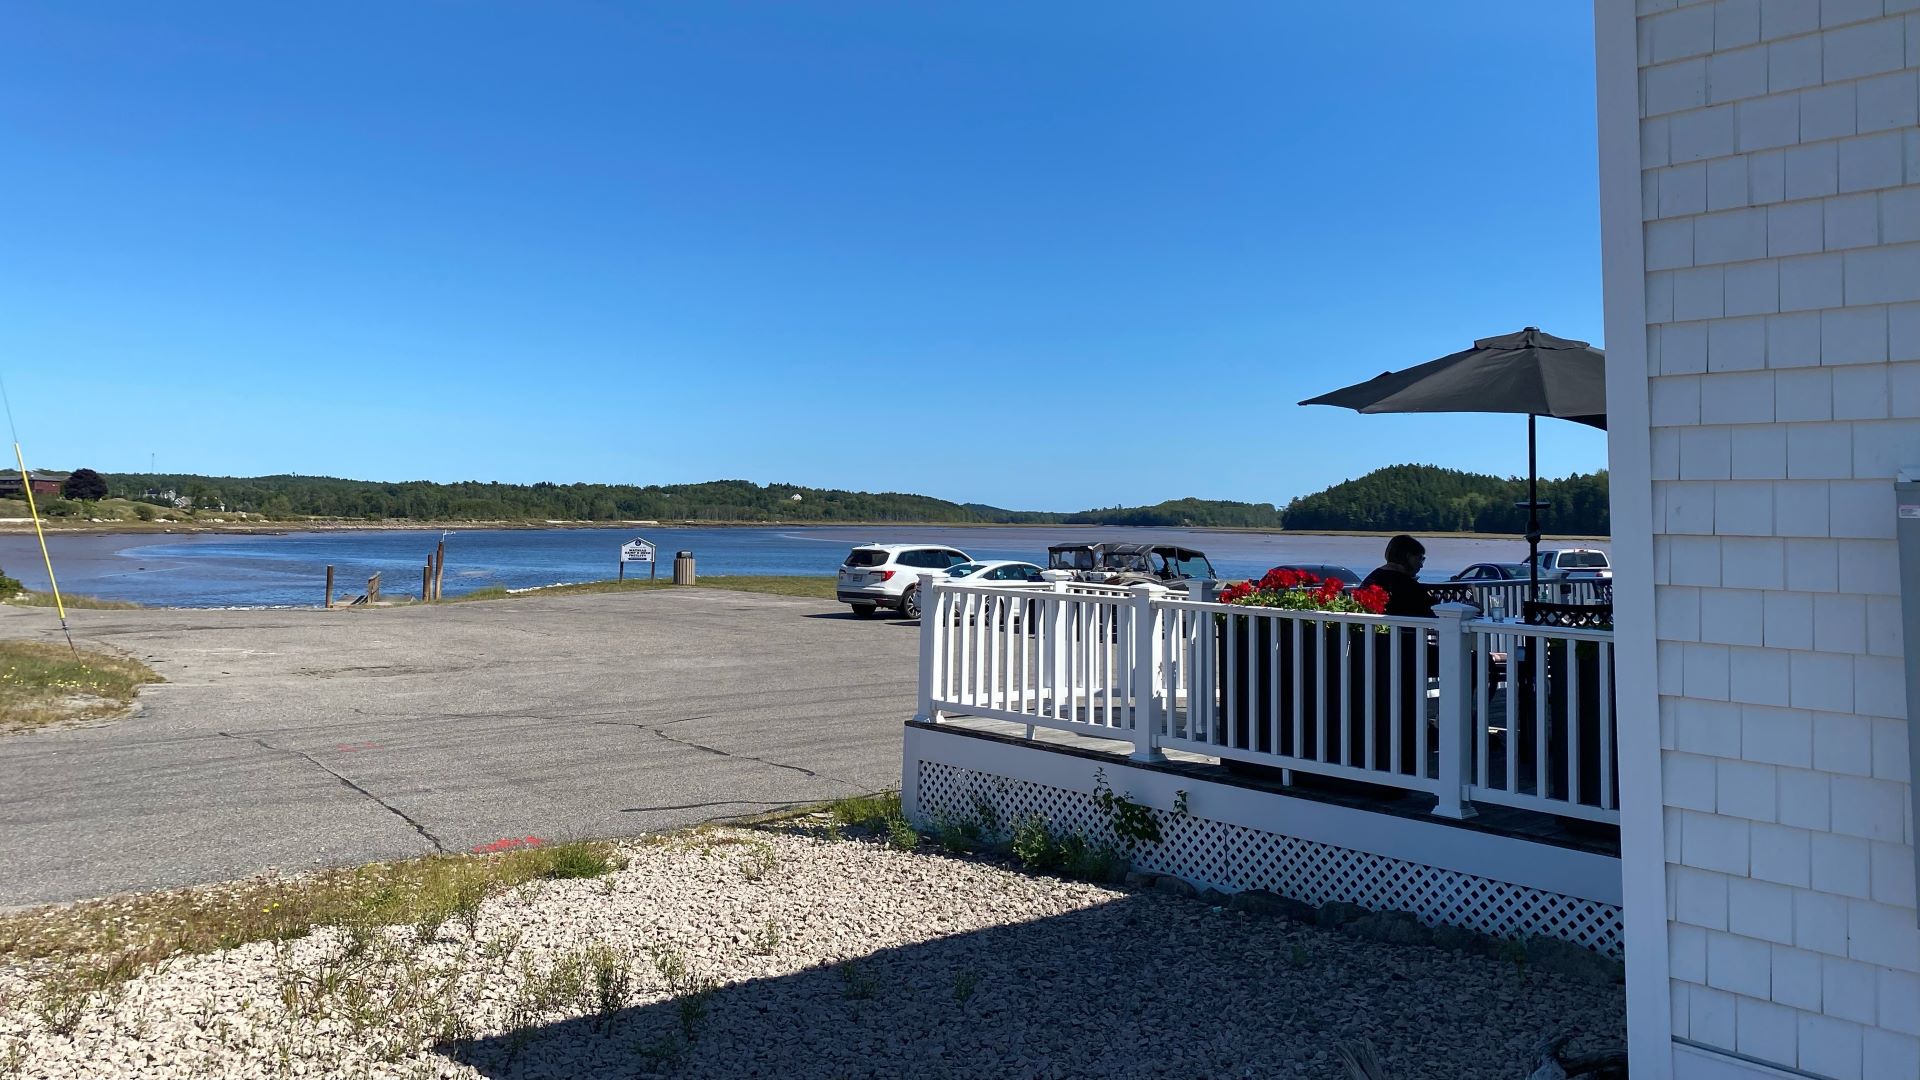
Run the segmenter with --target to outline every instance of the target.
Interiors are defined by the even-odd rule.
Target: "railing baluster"
[[[1239,671],[1239,640],[1244,616],[1237,613],[1229,613],[1226,617],[1226,671],[1222,696],[1223,738],[1220,744],[1239,748],[1235,739],[1236,721],[1239,712],[1238,691],[1242,681]]]
[[[1103,632],[1097,642],[1101,669],[1104,705],[1103,712],[1104,725],[1111,728],[1118,725],[1115,718],[1116,698],[1120,687],[1114,678],[1114,667],[1116,659],[1116,648],[1113,637],[1118,633],[1120,622],[1120,609],[1116,606],[1105,606]]]
[[[1292,757],[1304,758],[1306,745],[1304,740],[1306,704],[1304,697],[1304,644],[1305,624],[1302,619],[1292,616],[1284,616],[1292,643],[1292,722],[1293,732]]]
[[[1327,657],[1325,623],[1316,617],[1313,621],[1316,659],[1316,716],[1315,725],[1316,759],[1324,763],[1329,761],[1330,748],[1328,734],[1328,713],[1326,669]]]
[[[983,620],[982,632],[988,643],[988,699],[992,702],[1004,701],[1001,690],[1002,678],[1002,654],[1004,646],[1003,636],[999,631],[1002,595],[997,592],[984,596],[987,615]]]
[[[1548,761],[1547,752],[1549,728],[1547,712],[1547,681],[1549,674],[1547,637],[1543,631],[1533,635],[1533,648],[1535,664],[1535,716],[1536,738],[1533,767],[1536,786],[1535,797],[1545,799],[1548,792]]]
[[[1281,668],[1281,619],[1266,616],[1263,620],[1266,632],[1267,646],[1265,650],[1269,688],[1268,711],[1268,751],[1276,755],[1282,753],[1282,709],[1280,672]]]
[[[1612,699],[1613,667],[1612,646],[1610,641],[1598,642],[1599,714],[1599,767],[1600,783],[1599,806],[1606,810],[1615,809],[1613,774],[1614,753],[1613,738],[1615,722]]]
[[[1580,690],[1577,657],[1579,642],[1570,640],[1566,644],[1566,662],[1567,680],[1566,684],[1567,716],[1566,732],[1567,748],[1567,801],[1577,806],[1581,801],[1579,777],[1581,761],[1580,754],[1581,733]]]
[[[1474,681],[1475,709],[1472,717],[1475,728],[1475,751],[1473,783],[1477,785],[1488,785],[1490,738],[1490,684],[1492,676],[1491,655],[1497,639],[1491,633],[1476,633],[1472,639],[1476,645],[1476,668]]]
[[[1404,767],[1401,735],[1406,721],[1402,700],[1411,687],[1402,686],[1404,678],[1402,639],[1407,634],[1403,630],[1396,628],[1389,631],[1389,662],[1391,666],[1389,710],[1390,722],[1389,759],[1391,770],[1396,775],[1402,774]]]
[[[1376,713],[1376,657],[1375,634],[1372,627],[1360,624],[1356,629],[1362,644],[1364,656],[1364,723],[1364,754],[1365,768],[1371,771],[1378,769],[1375,727]]]
[[[1156,694],[1164,703],[1164,708],[1158,715],[1161,722],[1157,734],[1170,735],[1174,732],[1173,718],[1177,706],[1176,681],[1180,653],[1184,648],[1184,636],[1178,633],[1185,613],[1177,609],[1167,609],[1156,607],[1160,665],[1156,670]],[[1176,650],[1174,644],[1176,636],[1180,636],[1181,650]]]
[[[1517,762],[1521,756],[1521,677],[1526,670],[1521,659],[1521,642],[1527,639],[1516,631],[1507,641],[1507,785],[1504,790],[1511,797],[1521,793],[1521,776]]]
[[[1415,645],[1415,665],[1418,711],[1415,728],[1416,777],[1431,778],[1435,774],[1429,771],[1429,749],[1427,687],[1429,679],[1428,648],[1428,635],[1431,631],[1420,627],[1413,634]]]
[[[1352,664],[1352,635],[1348,624],[1334,620],[1337,647],[1335,653],[1337,662],[1340,692],[1338,714],[1334,719],[1339,731],[1340,764],[1353,765],[1352,733],[1350,720],[1352,715],[1352,691],[1350,675]]]
[[[1211,745],[1217,745],[1218,708],[1214,653],[1219,644],[1214,628],[1216,616],[1210,613],[1202,613],[1204,617],[1196,627],[1196,662],[1194,671],[1190,675],[1189,704],[1190,711],[1197,706],[1201,709],[1196,737]]]

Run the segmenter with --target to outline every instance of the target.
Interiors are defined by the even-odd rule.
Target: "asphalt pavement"
[[[367,610],[71,611],[75,640],[141,658],[169,681],[144,689],[134,716],[84,727],[0,738],[0,908],[284,871],[553,840],[626,836],[898,786],[903,722],[914,710],[918,626],[893,619],[857,620],[835,602],[695,588]],[[0,608],[0,637],[60,640],[53,613],[45,609]]]

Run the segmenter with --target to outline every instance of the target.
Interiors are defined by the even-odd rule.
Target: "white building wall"
[[[1920,0],[1641,0],[1635,14],[1641,222],[1621,222],[1620,204],[1608,205],[1604,231],[1639,228],[1644,292],[1644,342],[1617,342],[1617,242],[1610,242],[1609,353],[1615,363],[1645,363],[1644,427],[1614,430],[1615,444],[1644,438],[1645,481],[1616,472],[1615,503],[1650,498],[1670,1036],[1684,1042],[1822,1077],[1920,1080],[1920,970],[1892,475],[1920,458]],[[1599,0],[1603,191],[1608,165],[1607,8],[1625,0]],[[1675,1075],[1706,1075],[1695,1050],[1681,1049]],[[1636,1015],[1636,1054],[1653,1025]]]

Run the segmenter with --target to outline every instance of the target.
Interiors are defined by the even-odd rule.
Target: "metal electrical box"
[[[1900,563],[1900,588],[1902,615],[1909,754],[1909,786],[1914,821],[1920,824],[1920,721],[1920,665],[1920,466],[1902,468],[1897,474],[1895,485],[1896,533]],[[1915,877],[1920,880],[1920,845],[1915,846]]]

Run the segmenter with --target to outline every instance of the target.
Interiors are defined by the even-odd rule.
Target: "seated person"
[[[1411,535],[1401,534],[1391,538],[1385,549],[1385,564],[1372,571],[1361,586],[1378,586],[1387,592],[1389,598],[1384,614],[1391,616],[1430,618],[1435,617],[1432,598],[1425,586],[1418,581],[1417,575],[1425,562],[1425,547]]]

